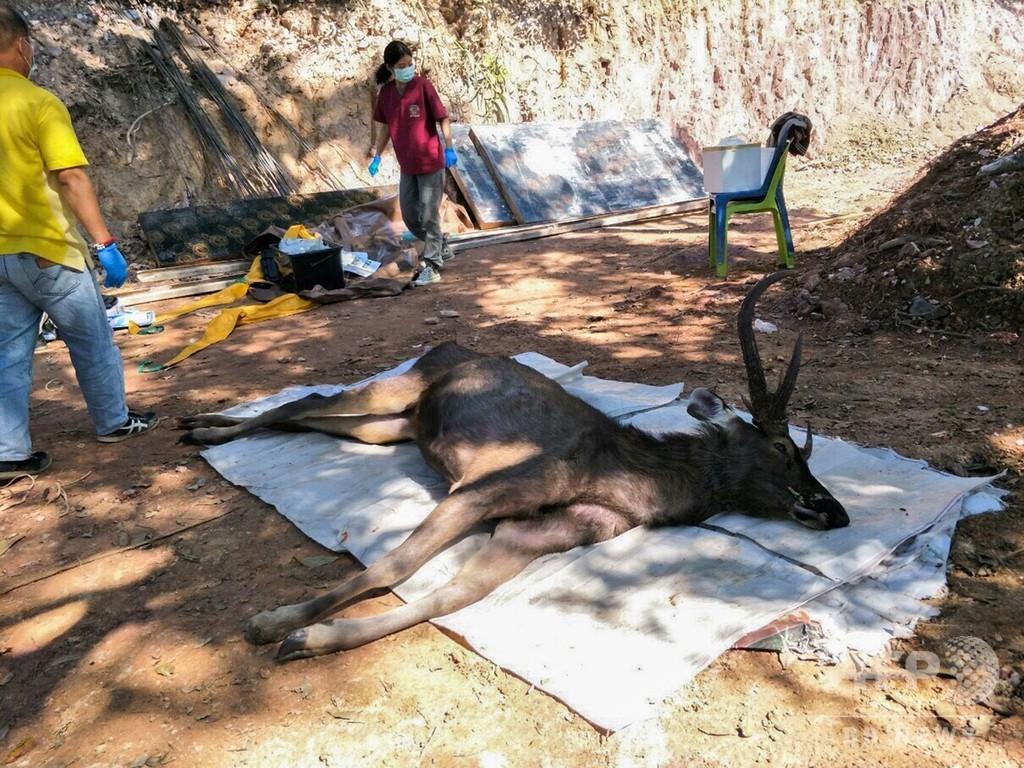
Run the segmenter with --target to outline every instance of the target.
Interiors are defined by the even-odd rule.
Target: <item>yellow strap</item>
[[[303,224],[294,224],[286,231],[282,239],[293,239],[297,238],[306,239],[317,239],[318,236],[309,232]]]
[[[227,309],[218,314],[208,325],[202,338],[187,347],[162,366],[165,370],[199,351],[228,337],[239,323],[244,324],[293,315],[311,310],[319,306],[316,302],[305,300],[295,294],[285,294],[266,304],[245,306]]]
[[[227,338],[238,324],[252,323],[300,313],[316,308],[318,304],[290,293],[280,296],[268,303],[230,308],[219,313],[208,325],[202,338],[186,347],[164,365],[140,367],[140,372],[153,372],[171,367],[195,353]],[[201,308],[230,304],[242,298],[247,294],[249,283],[263,280],[259,257],[256,257],[245,278],[217,292],[177,310],[158,316],[154,322],[159,325]],[[130,328],[130,332],[139,332]]]
[[[244,297],[247,293],[249,283],[264,280],[259,257],[255,257],[248,272],[243,279],[219,291],[178,309],[161,315],[155,319],[154,324],[159,325],[202,308],[230,304]]]

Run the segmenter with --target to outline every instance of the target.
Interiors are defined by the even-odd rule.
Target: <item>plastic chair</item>
[[[709,253],[711,265],[715,267],[720,278],[727,275],[727,228],[730,217],[736,214],[771,211],[773,217],[778,246],[780,267],[794,268],[794,249],[788,215],[783,194],[783,179],[790,140],[781,139],[775,149],[762,186],[755,190],[709,193]]]

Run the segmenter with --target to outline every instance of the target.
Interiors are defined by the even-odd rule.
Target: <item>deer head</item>
[[[767,515],[784,514],[809,527],[826,530],[849,525],[849,517],[842,505],[812,474],[808,465],[812,450],[813,439],[809,425],[804,446],[798,447],[790,437],[787,404],[793,392],[799,370],[802,337],[798,337],[790,360],[775,392],[769,391],[753,331],[754,307],[766,288],[791,274],[783,271],[765,277],[752,288],[743,301],[738,318],[738,333],[748,380],[749,399],[743,398],[754,424],[746,423],[716,395],[708,390],[694,390],[688,410],[695,418],[717,424],[728,431],[733,445],[736,477],[734,482],[743,486],[743,492],[738,494],[744,508]]]

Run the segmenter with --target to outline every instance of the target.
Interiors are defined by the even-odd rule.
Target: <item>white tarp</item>
[[[718,515],[701,527],[632,530],[609,542],[543,558],[479,603],[434,622],[458,634],[482,655],[556,697],[597,726],[613,731],[652,714],[659,701],[679,688],[737,640],[800,607],[825,629],[834,652],[848,646],[877,651],[889,636],[904,634],[930,610],[918,601],[941,590],[950,537],[964,499],[972,499],[976,511],[999,509],[998,493],[988,484],[992,478],[956,478],[895,454],[816,436],[811,470],[850,511],[851,526],[836,531],[816,532],[792,522],[767,522],[733,514]],[[397,546],[447,493],[446,482],[427,467],[415,445],[370,446],[317,434],[263,432],[203,451],[204,457],[227,479],[259,496],[324,547],[347,550],[366,565]],[[517,357],[599,408],[651,431],[686,429],[694,424],[679,399],[682,386],[657,387],[606,381],[581,375],[585,363],[569,368],[533,352]],[[481,533],[459,541],[395,590],[405,600],[412,601],[449,579],[487,534]],[[235,415],[253,414],[315,391],[328,395],[345,387],[290,388],[272,397],[227,411]],[[411,360],[381,377],[407,370]]]

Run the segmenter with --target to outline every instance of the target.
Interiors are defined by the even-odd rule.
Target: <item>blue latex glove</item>
[[[127,276],[127,264],[116,244],[113,242],[97,250],[97,257],[106,274],[103,287],[110,288],[117,288],[124,284]]]
[[[458,160],[456,153],[454,149],[450,147],[445,149],[445,167],[448,168],[457,164]]]
[[[379,155],[375,155],[368,167],[369,172],[371,176],[374,176],[378,173],[381,159]]]

